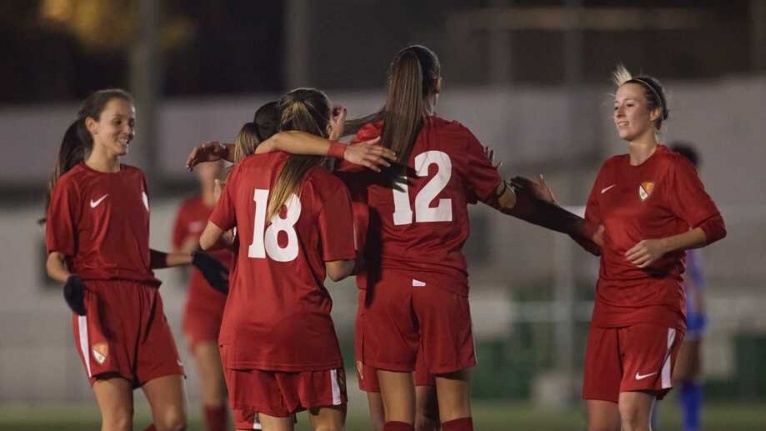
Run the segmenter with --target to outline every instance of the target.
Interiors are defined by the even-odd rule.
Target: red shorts
[[[189,295],[184,310],[182,328],[184,334],[187,338],[188,348],[191,353],[193,353],[198,343],[212,343],[217,345],[226,300],[226,296],[218,292],[207,286],[191,286]],[[211,292],[205,292],[205,295],[195,294],[194,289],[207,289]]]
[[[366,310],[365,302],[367,294],[367,290],[359,290],[358,297],[357,312],[355,326],[355,352],[356,358],[360,359],[363,357],[363,336],[364,318]],[[357,374],[360,391],[368,392],[380,392],[376,369],[362,363],[362,360],[357,360]],[[422,349],[418,353],[418,358],[414,375],[415,386],[435,386],[434,376],[429,372],[422,353]]]
[[[402,372],[415,371],[418,358],[422,357],[425,370],[432,374],[443,374],[470,368],[476,365],[474,343],[468,298],[452,292],[468,288],[451,288],[456,283],[467,283],[467,280],[457,280],[441,275],[426,273],[416,279],[410,273],[391,270],[384,270],[380,281],[367,291],[372,296],[361,320],[362,331],[361,348],[361,361],[372,368]]]
[[[163,303],[157,288],[138,282],[119,280],[87,280],[84,301],[87,312],[85,316],[73,315],[72,322],[76,348],[85,367],[91,386],[100,376],[117,375],[131,381],[136,388],[155,378],[171,375],[185,375],[173,336],[163,311]]]
[[[612,328],[591,327],[589,331],[584,368],[583,398],[587,399],[608,401],[618,403],[620,392],[641,391],[655,392],[658,399],[662,399],[672,388],[672,372],[683,337],[683,333],[674,328],[650,324],[637,324],[626,327]]]
[[[232,411],[242,411],[244,427],[240,427],[240,423],[236,424],[238,429],[252,427],[252,420],[247,426],[247,420],[254,419],[249,417],[250,413],[257,412],[276,417],[287,417],[297,412],[316,407],[345,405],[347,400],[345,372],[342,368],[330,370],[295,372],[265,371],[254,369],[237,369],[225,368],[224,372]],[[226,357],[225,345],[221,348],[222,359]]]

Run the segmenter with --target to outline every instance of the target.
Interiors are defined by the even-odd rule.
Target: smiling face
[[[86,125],[93,138],[94,151],[103,151],[109,156],[121,156],[127,154],[131,142],[135,134],[135,109],[132,103],[122,98],[115,97],[109,100],[100,114],[98,119],[90,117],[86,118]]]
[[[650,109],[648,101],[645,95],[645,90],[640,84],[634,83],[627,83],[620,86],[615,94],[613,118],[619,137],[627,141],[631,142],[650,133],[656,133],[656,128],[654,122],[659,117],[661,112],[659,108]]]

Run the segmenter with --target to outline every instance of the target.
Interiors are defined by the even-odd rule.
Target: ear
[[[96,120],[91,117],[86,117],[85,120],[85,125],[87,129],[90,133],[92,135],[96,135],[98,123]]]
[[[654,122],[660,118],[661,118],[662,112],[662,108],[658,107],[651,110],[650,115],[650,122]]]
[[[442,78],[440,75],[437,79],[436,77],[435,93],[438,94],[441,92],[442,82]]]

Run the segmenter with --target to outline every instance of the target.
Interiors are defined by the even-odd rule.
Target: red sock
[[[464,418],[457,419],[442,423],[442,431],[473,431],[473,425],[471,417],[466,417]]]
[[[227,431],[228,427],[228,414],[226,406],[222,405],[223,406],[204,406],[204,418],[207,431]]]
[[[144,431],[157,431],[157,430],[154,424],[150,424]]]
[[[383,431],[414,431],[414,425],[403,422],[389,421],[384,423]]]

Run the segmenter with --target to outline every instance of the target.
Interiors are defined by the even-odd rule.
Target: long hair
[[[363,125],[370,122],[383,121],[381,140],[382,145],[395,151],[399,162],[406,163],[413,145],[424,123],[428,106],[428,97],[437,92],[437,82],[440,76],[440,63],[435,53],[422,45],[412,45],[401,50],[394,58],[389,68],[388,76],[386,104],[379,112],[345,122],[345,130],[350,133],[355,133]]]
[[[77,118],[67,129],[62,140],[52,175],[49,182],[45,198],[46,213],[50,202],[51,192],[60,177],[80,162],[84,161],[92,149],[93,139],[85,124],[86,118],[98,119],[110,100],[117,98],[133,103],[132,95],[121,89],[104,89],[95,92],[88,96],[79,110]],[[44,223],[45,217],[38,221]]]
[[[282,131],[296,130],[327,138],[327,129],[330,122],[330,103],[326,95],[319,90],[306,88],[298,88],[284,95],[279,102],[281,114],[280,127]],[[296,190],[307,173],[312,169],[319,166],[325,158],[318,156],[291,155],[284,166],[273,188],[269,202],[267,213],[267,220],[278,214],[281,208]]]
[[[663,121],[669,119],[669,110],[664,88],[658,79],[648,75],[633,76],[623,64],[619,64],[613,73],[613,81],[616,86],[619,87],[625,84],[631,83],[640,85],[644,90],[644,94],[647,101],[647,105],[650,110],[659,108],[661,112],[660,116],[654,121],[657,131],[661,129]]]

